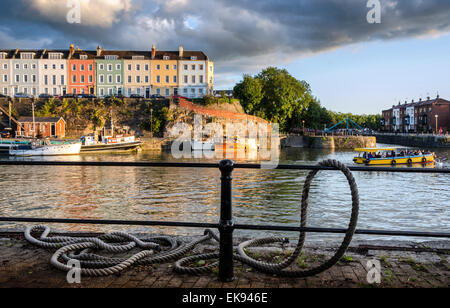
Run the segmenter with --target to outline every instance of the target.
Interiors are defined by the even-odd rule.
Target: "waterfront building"
[[[133,94],[141,95],[146,98],[150,98],[152,94],[151,85],[151,52],[147,51],[130,51],[128,52],[122,52],[124,61],[124,94],[129,97]]]
[[[205,54],[201,52],[184,51],[183,47],[180,45],[178,54],[179,62],[179,94],[189,98],[194,98],[201,97],[207,94],[210,94],[208,84],[208,72],[209,68],[208,63],[209,62]]]
[[[39,60],[41,55],[44,51],[32,50],[22,50],[16,49],[13,53],[11,57],[12,72],[11,73],[12,81],[10,94],[13,96],[18,93],[23,93],[29,95],[38,96],[39,86]]]
[[[168,97],[174,95],[179,95],[178,86],[178,52],[170,51],[158,51],[153,44],[151,52],[152,64],[152,92],[157,95]]]
[[[40,55],[38,63],[39,71],[39,90],[37,95],[42,94],[48,94],[56,96],[62,95],[66,94],[67,90],[67,59],[69,52],[62,50],[43,50]]]
[[[95,60],[96,66],[96,74],[97,96],[102,97],[114,95],[124,95],[123,68],[124,64],[123,60],[120,56],[121,51],[106,51],[99,46],[98,46]]]
[[[87,51],[77,50],[72,46],[71,46],[67,64],[68,70],[68,93],[75,94],[89,94],[96,95],[96,65],[95,61],[96,53],[91,51]]]
[[[417,102],[412,101],[411,103],[406,102],[403,104],[399,104],[388,110],[384,110],[382,113],[382,131],[388,132],[411,133],[438,133],[441,131],[445,133],[450,130],[450,101],[440,98],[439,95],[434,99],[429,97],[424,101],[421,99]]]
[[[43,138],[65,138],[65,129],[66,123],[63,118],[53,117],[37,117],[33,119],[33,117],[22,117],[18,120],[19,124],[17,127],[16,137],[35,137],[40,135]]]
[[[0,50],[0,93],[4,95],[11,95],[11,61],[9,55],[10,51],[4,51]]]
[[[94,94],[99,97],[114,95],[129,96],[133,94],[138,94],[148,98],[154,94],[168,97],[174,95],[179,95],[191,98],[197,98],[208,94],[212,95],[214,90],[214,63],[201,51],[185,51],[182,46],[176,51],[158,51],[154,45],[150,51],[106,51],[99,46],[96,51],[84,51],[71,45],[69,50],[0,50],[0,93],[12,96],[20,92],[30,95],[48,94],[58,96],[66,94]]]

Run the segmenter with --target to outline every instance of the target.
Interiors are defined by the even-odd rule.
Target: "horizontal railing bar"
[[[219,169],[219,163],[186,163],[164,162],[88,162],[52,161],[0,161],[0,165],[7,166],[81,166],[116,167],[160,167],[183,168],[212,168]],[[433,168],[408,168],[386,167],[369,167],[349,166],[349,170],[357,172],[382,172],[405,173],[425,173],[446,174],[450,174],[450,168],[441,168],[437,169]],[[332,171],[336,169],[328,167],[323,167],[316,165],[290,165],[282,164],[275,167],[278,170],[327,170]],[[264,166],[261,164],[235,164],[234,169],[260,169]]]
[[[220,224],[204,223],[178,222],[146,221],[114,220],[98,220],[76,219],[39,218],[11,217],[0,217],[0,222],[19,222],[42,223],[76,224],[118,225],[152,226],[184,227],[195,228],[211,228],[218,229]],[[347,229],[329,228],[305,227],[278,226],[268,225],[255,225],[237,224],[233,227],[236,229],[244,230],[277,231],[300,232],[302,231],[313,233],[330,233],[341,234],[347,232]],[[434,232],[403,231],[383,230],[373,230],[357,229],[354,234],[391,236],[414,237],[450,238],[450,233]]]

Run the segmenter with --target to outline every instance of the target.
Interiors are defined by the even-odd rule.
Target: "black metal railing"
[[[234,224],[232,212],[232,174],[235,169],[260,169],[262,164],[236,164],[228,159],[217,163],[185,163],[163,162],[66,162],[44,161],[12,161],[0,161],[0,165],[7,166],[88,166],[111,167],[155,167],[178,168],[206,168],[219,169],[221,173],[221,196],[220,219],[216,224],[210,223],[155,221],[111,220],[100,220],[23,217],[0,217],[0,222],[50,223],[71,224],[123,225],[146,226],[182,227],[195,228],[211,228],[218,229],[220,233],[219,279],[224,282],[233,280],[233,230],[287,231],[292,232],[328,233],[340,234],[346,233],[348,229],[309,227],[299,227],[271,225]],[[357,229],[354,234],[370,235],[415,237],[450,238],[450,233],[388,230],[371,230]],[[350,166],[350,170],[356,172],[381,172],[404,173],[419,173],[450,174],[450,169],[416,168],[376,167],[362,167]],[[274,169],[283,170],[319,170],[336,171],[336,169],[317,165],[279,165]]]

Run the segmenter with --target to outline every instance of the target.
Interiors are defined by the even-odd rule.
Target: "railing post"
[[[219,166],[221,173],[221,199],[220,220],[219,224],[220,240],[219,265],[219,280],[223,282],[229,282],[234,280],[233,251],[233,238],[234,224],[232,214],[232,174],[234,167],[234,162],[230,160],[224,160],[220,162]]]

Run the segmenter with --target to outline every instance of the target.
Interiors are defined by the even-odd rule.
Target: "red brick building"
[[[428,98],[424,101],[420,100],[417,102],[412,101],[411,103],[406,102],[393,107],[391,109],[382,111],[382,131],[387,132],[416,133],[438,133],[441,131],[444,133],[450,132],[450,101],[441,98],[438,96],[434,99]]]
[[[384,132],[388,132],[393,131],[393,109],[391,108],[391,109],[382,111],[381,130]]]
[[[65,138],[65,129],[66,123],[63,118],[51,117],[39,117],[35,118],[34,122],[35,128],[35,133],[33,130],[33,117],[21,117],[18,121],[20,124],[17,129],[16,136],[19,137],[34,137],[39,136],[43,138]]]

